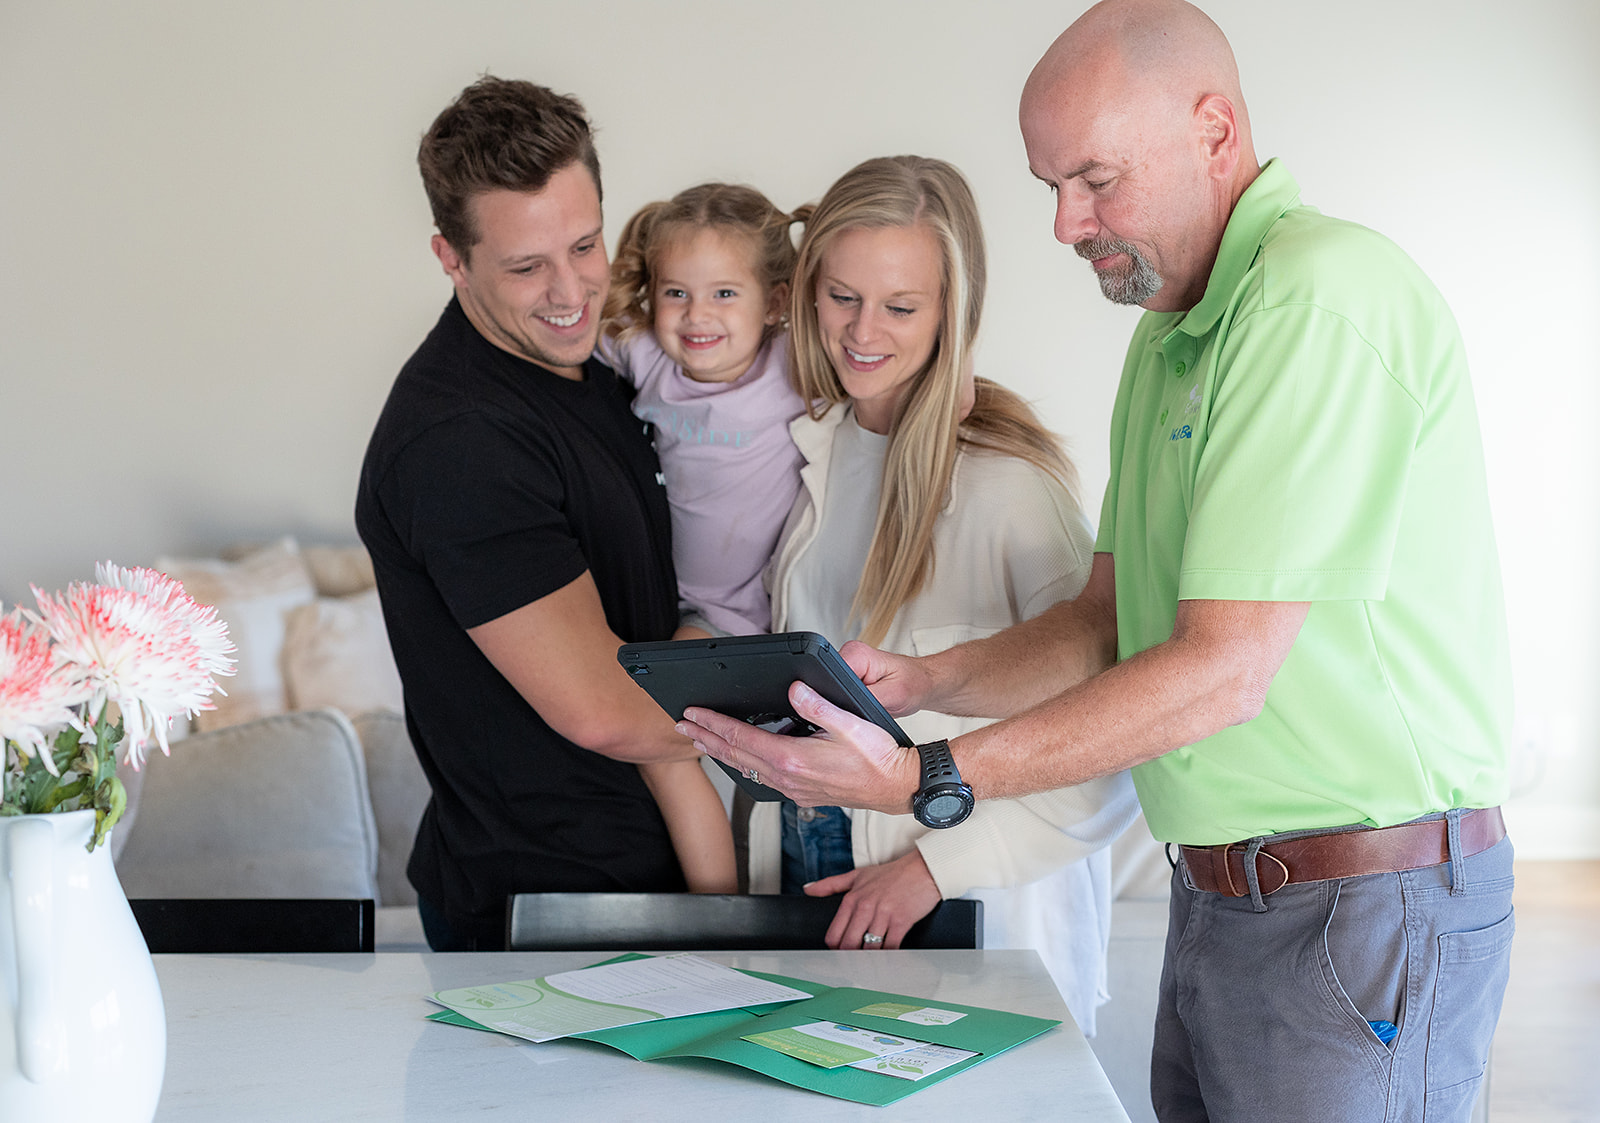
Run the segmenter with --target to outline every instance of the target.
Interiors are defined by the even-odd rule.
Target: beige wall
[[[352,541],[352,488],[367,434],[395,370],[436,316],[448,289],[426,246],[430,223],[414,169],[414,143],[434,113],[479,72],[528,77],[583,96],[599,126],[612,230],[640,203],[709,177],[751,181],[786,206],[816,197],[836,174],[865,156],[910,150],[951,158],[972,177],[988,225],[993,281],[980,369],[1024,391],[1073,442],[1094,507],[1106,474],[1105,422],[1132,313],[1103,303],[1084,264],[1049,239],[1049,194],[1028,176],[1015,124],[1015,98],[1030,65],[1082,3],[819,0],[798,4],[414,0],[410,2],[7,0],[0,4],[0,344],[0,601],[88,575],[97,557],[131,564],[289,531],[308,541]],[[1600,305],[1600,8],[1586,0],[1351,0],[1338,4],[1215,0],[1209,9],[1235,42],[1261,154],[1285,156],[1313,204],[1388,232],[1431,272],[1456,309],[1473,358],[1508,586],[1519,696],[1517,833],[1523,854],[1600,854],[1600,444],[1593,432],[1600,396],[1584,329]]]

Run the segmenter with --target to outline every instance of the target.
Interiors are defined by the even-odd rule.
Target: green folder
[[[734,1064],[795,1086],[863,1104],[886,1105],[950,1077],[1058,1025],[1059,1021],[983,1008],[849,987],[830,988],[805,980],[752,971],[751,975],[814,993],[813,999],[658,1020],[571,1035],[611,1046],[641,1061],[667,1061],[700,1058]],[[825,1021],[841,1023],[979,1054],[914,1081],[849,1067],[823,1068],[743,1039],[747,1035]],[[945,1025],[924,1025],[858,1012],[881,1002],[919,1008],[932,1006],[966,1015]],[[452,1011],[429,1014],[430,1020],[494,1032]]]

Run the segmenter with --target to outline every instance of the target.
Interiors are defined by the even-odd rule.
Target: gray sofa
[[[348,717],[334,708],[276,714],[188,737],[174,744],[171,759],[156,754],[138,774],[123,771],[130,792],[129,809],[111,839],[117,872],[128,897],[319,897],[372,898],[378,903],[378,950],[421,949],[424,943],[405,867],[417,824],[430,793],[399,714],[385,709]]]

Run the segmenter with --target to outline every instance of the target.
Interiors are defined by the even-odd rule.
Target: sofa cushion
[[[291,609],[286,618],[282,663],[290,708],[299,710],[334,706],[349,714],[378,709],[400,710],[403,704],[401,683],[392,654],[376,589],[349,596],[320,598]]]
[[[221,681],[224,693],[214,696],[215,710],[202,711],[195,720],[196,730],[208,731],[289,709],[281,661],[287,612],[314,599],[312,580],[293,538],[287,537],[231,561],[218,558],[158,558],[156,568],[179,581],[197,602],[215,606],[237,648],[237,674]]]
[[[307,545],[302,547],[301,553],[311,577],[317,595],[327,597],[344,597],[375,587],[375,576],[370,556],[362,546],[335,546]]]
[[[359,736],[363,750],[378,839],[377,886],[381,906],[415,905],[417,896],[405,873],[420,818],[432,794],[414,750],[401,714],[390,710],[376,710],[356,715],[351,721]]]
[[[136,823],[132,824],[115,866],[128,897],[305,897],[376,898],[377,839],[360,743],[351,722],[334,710],[275,715],[187,738],[174,748],[172,758],[155,757],[146,764]]]

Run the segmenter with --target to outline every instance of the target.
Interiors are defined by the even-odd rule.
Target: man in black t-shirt
[[[463,92],[424,136],[418,158],[437,227],[432,248],[455,285],[455,297],[396,380],[366,451],[356,505],[357,528],[373,559],[389,635],[404,687],[408,729],[432,788],[408,868],[434,950],[486,950],[504,947],[506,894],[523,891],[681,891],[685,886],[662,818],[634,763],[698,755],[615,661],[620,642],[670,638],[678,619],[667,502],[647,426],[628,411],[632,390],[592,356],[608,282],[597,160],[581,105],[530,83],[484,78]]]

